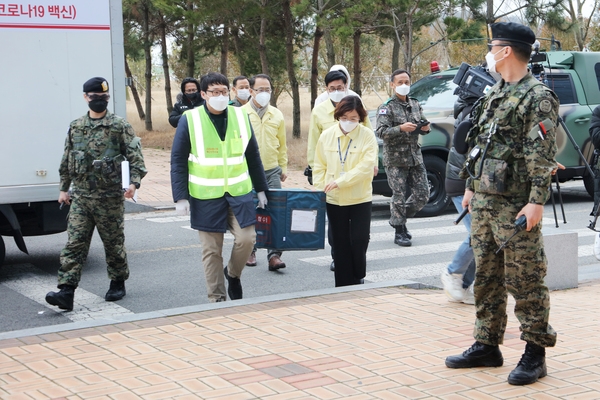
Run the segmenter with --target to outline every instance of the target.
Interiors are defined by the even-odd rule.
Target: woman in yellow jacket
[[[372,130],[360,124],[368,119],[367,112],[358,96],[346,96],[335,107],[334,118],[339,122],[322,133],[316,147],[313,172],[314,187],[327,193],[327,213],[333,238],[335,270],[335,287],[362,283],[366,273],[366,256],[370,235],[373,171],[378,149],[377,141]]]

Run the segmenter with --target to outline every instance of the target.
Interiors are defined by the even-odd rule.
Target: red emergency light
[[[432,61],[430,64],[430,69],[431,73],[435,73],[440,71],[439,65],[437,61]]]

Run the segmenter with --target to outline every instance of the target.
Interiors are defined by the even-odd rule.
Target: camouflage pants
[[[474,294],[476,309],[476,321],[473,335],[477,341],[490,345],[502,344],[507,322],[507,292],[513,296],[516,303],[514,312],[520,323],[521,339],[545,347],[555,346],[557,334],[549,324],[550,298],[548,289],[544,283],[547,268],[540,223],[529,232],[523,230],[514,237],[499,254],[494,254],[499,246],[508,239],[514,231],[514,223],[516,215],[527,202],[527,197],[519,201],[501,196],[476,193],[471,201],[472,209],[471,244],[475,255],[476,267]]]
[[[61,252],[60,259],[61,266],[58,273],[58,283],[71,285],[77,287],[80,280],[83,267],[86,261],[93,233],[96,227],[104,245],[108,276],[110,280],[126,280],[129,276],[129,272],[124,241],[124,197],[115,197],[93,198],[81,196],[75,196],[71,204],[67,229],[68,235],[68,241],[65,247]]]
[[[389,222],[391,226],[395,227],[406,224],[406,219],[412,217],[426,205],[429,199],[429,188],[426,169],[423,163],[419,165],[410,167],[386,167],[388,183],[393,192],[390,207],[391,218]],[[410,190],[410,196],[406,199],[406,193]]]

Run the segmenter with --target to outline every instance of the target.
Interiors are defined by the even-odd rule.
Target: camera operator
[[[517,366],[508,376],[508,383],[515,385],[531,384],[546,375],[545,348],[555,346],[557,334],[549,324],[549,291],[544,283],[547,267],[541,230],[544,203],[548,200],[552,172],[556,167],[556,124],[559,104],[557,96],[551,90],[536,79],[527,69],[535,36],[529,27],[514,22],[502,22],[491,25],[492,39],[486,59],[490,72],[499,72],[503,79],[491,89],[476,108],[473,115],[474,126],[469,132],[468,141],[472,149],[461,173],[462,177],[468,178],[462,206],[469,207],[472,214],[471,241],[477,265],[474,289],[476,316],[474,335],[476,342],[461,355],[446,357],[446,366],[450,368],[495,367],[503,365],[503,358],[498,345],[503,343],[507,320],[507,291],[516,299],[515,313],[520,323],[521,339],[527,342],[524,354]],[[514,231],[515,218],[526,216],[526,228],[496,254],[499,245],[507,240]]]

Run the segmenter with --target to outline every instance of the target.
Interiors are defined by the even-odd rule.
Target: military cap
[[[519,43],[532,46],[535,41],[535,33],[527,26],[513,22],[500,22],[491,25],[492,35],[492,40],[499,40]]]
[[[96,93],[101,93],[108,92],[109,88],[108,83],[105,78],[99,77],[94,77],[85,82],[83,86],[83,93],[89,93],[91,92]]]

